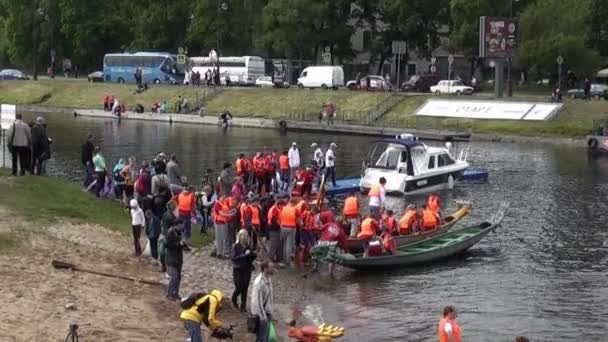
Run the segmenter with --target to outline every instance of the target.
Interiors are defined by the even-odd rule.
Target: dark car
[[[415,75],[411,76],[409,80],[402,83],[401,88],[402,91],[415,92],[430,92],[430,86],[436,85],[440,80],[439,75],[433,74],[426,74],[422,75]]]
[[[18,70],[14,69],[5,69],[0,71],[0,80],[29,80],[29,77],[27,76],[22,72]]]
[[[102,71],[96,71],[89,74],[88,73],[88,77],[87,77],[89,82],[103,82],[104,80],[104,75]]]
[[[601,98],[608,99],[608,85],[602,84],[591,84],[590,91],[590,96],[593,98],[599,99]],[[567,92],[568,96],[574,99],[577,98],[581,98],[581,99],[585,98],[585,90],[581,88],[571,89]]]

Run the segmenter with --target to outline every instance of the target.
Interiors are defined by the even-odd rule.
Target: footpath
[[[299,131],[329,134],[343,134],[360,135],[376,137],[394,137],[406,133],[412,134],[423,140],[446,141],[446,140],[465,141],[520,142],[541,142],[557,144],[570,144],[583,146],[584,138],[548,137],[477,133],[432,129],[426,130],[397,128],[391,127],[338,123],[330,125],[324,122],[312,121],[284,120],[277,120],[261,118],[233,117],[230,125],[234,127],[275,129],[286,131]],[[221,126],[217,116],[202,116],[195,114],[165,113],[137,113],[128,111],[122,114],[121,119],[173,123]],[[45,113],[70,113],[75,116],[117,120],[116,116],[107,111],[101,110],[54,107],[45,107],[29,105],[21,105],[16,109],[20,112]]]

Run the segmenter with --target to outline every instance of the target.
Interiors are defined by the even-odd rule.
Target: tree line
[[[515,63],[538,73],[554,73],[557,54],[565,57],[565,67],[578,73],[588,73],[601,64],[601,56],[608,56],[608,1],[602,0],[290,0],[24,0],[0,0],[0,66],[16,66],[30,70],[34,60],[46,68],[50,62],[50,50],[56,50],[56,62],[67,56],[81,70],[100,69],[104,53],[122,51],[163,51],[176,52],[178,47],[187,47],[190,55],[206,55],[211,48],[220,47],[222,55],[237,55],[258,54],[270,58],[284,58],[315,61],[322,50],[328,47],[334,63],[346,63],[356,54],[350,37],[359,28],[369,29],[369,43],[366,48],[370,55],[370,63],[381,64],[392,57],[391,44],[396,40],[407,41],[409,52],[428,58],[439,43],[442,35],[449,35],[449,51],[465,55],[470,59],[472,68],[477,64],[479,16],[516,16],[520,22],[519,52]]]

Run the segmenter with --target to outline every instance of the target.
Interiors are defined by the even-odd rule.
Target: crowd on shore
[[[318,241],[331,241],[343,248],[348,237],[370,242],[366,246],[368,257],[395,251],[389,237],[437,228],[441,222],[439,196],[431,194],[424,205],[417,207],[409,206],[400,219],[394,219],[392,211],[384,209],[386,180],[381,178],[368,194],[369,214],[362,217],[358,197],[351,193],[346,197],[341,215],[336,217],[333,212],[318,202],[311,201],[316,194],[322,193],[321,175],[335,186],[335,144],[331,143],[325,152],[316,144],[311,145],[310,164],[303,168],[297,143],[293,143],[290,149],[279,154],[275,151],[260,151],[248,157],[243,152],[237,156],[234,165],[227,161],[216,179],[212,169],[207,169],[201,180],[199,192],[183,174],[177,156],[159,153],[151,160],[137,163],[135,158],[121,159],[111,168],[107,166],[100,147],[95,146],[93,135],[89,135],[82,148],[82,161],[85,172],[85,184],[96,196],[113,198],[121,201],[131,213],[134,250],[136,256],[142,255],[140,236],[143,230],[148,238],[149,253],[169,279],[166,296],[169,301],[180,301],[182,312],[180,316],[191,342],[203,341],[200,324],[206,324],[212,337],[225,338],[232,334],[232,327],[217,320],[216,314],[221,306],[229,303],[245,315],[249,331],[256,334],[255,341],[271,341],[274,335],[272,275],[276,267],[304,267],[310,260],[309,250]],[[210,256],[232,261],[234,290],[229,299],[218,289],[183,296],[180,292],[181,274],[184,260],[195,225],[201,225],[198,234],[207,234],[208,229],[213,227],[215,234],[214,250]],[[446,307],[438,326],[439,341],[461,341],[454,307]],[[307,341],[301,330],[291,326],[289,335],[299,341]],[[260,261],[260,271],[249,291],[256,260]],[[380,249],[375,249],[372,241],[380,241]],[[526,342],[525,338],[519,337],[516,342]]]

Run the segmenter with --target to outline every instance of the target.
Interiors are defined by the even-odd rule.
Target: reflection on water
[[[473,213],[462,224],[472,224],[491,216],[502,199],[510,201],[511,207],[501,227],[464,255],[429,266],[380,274],[365,274],[344,270],[339,272],[335,281],[321,279],[323,286],[313,287],[315,302],[305,304],[321,306],[326,322],[345,326],[348,334],[340,341],[435,341],[436,325],[441,309],[448,304],[456,305],[465,341],[511,341],[515,335],[525,334],[535,341],[603,341],[608,327],[608,308],[604,304],[608,300],[606,228],[608,160],[588,161],[583,148],[532,144],[472,143],[470,162],[490,169],[490,182],[482,184],[463,184],[453,191],[440,193],[450,211],[460,198],[474,203]],[[51,165],[53,172],[75,178],[79,176],[79,147],[88,131],[98,136],[106,156],[114,162],[120,157],[152,158],[158,151],[176,152],[186,174],[196,183],[206,168],[218,169],[226,161],[233,162],[238,152],[250,153],[264,149],[286,150],[293,140],[298,142],[303,160],[310,160],[310,144],[315,141],[326,147],[334,140],[338,146],[337,155],[339,176],[357,176],[371,138],[298,133],[282,135],[275,131],[254,129],[230,129],[224,134],[215,127],[157,123],[105,121],[61,116],[48,118],[55,154]],[[402,198],[391,198],[388,205],[398,210],[406,204]]]

